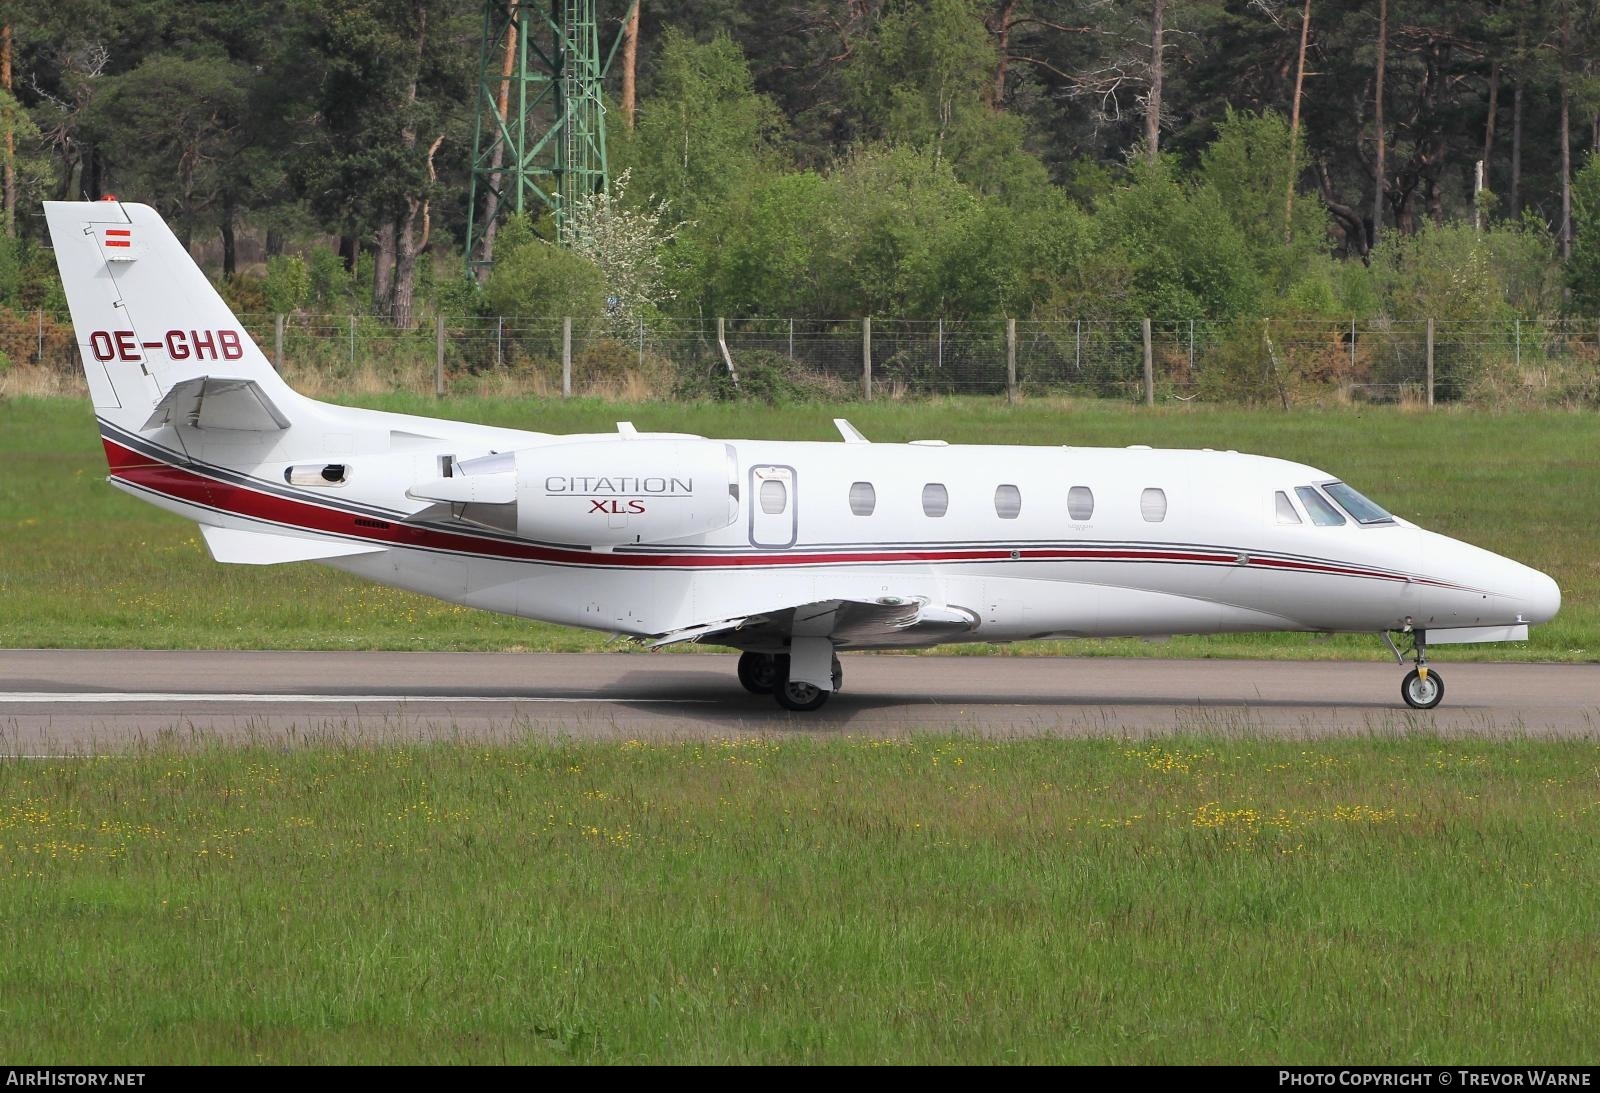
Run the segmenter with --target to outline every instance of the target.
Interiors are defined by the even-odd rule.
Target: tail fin
[[[98,414],[124,430],[138,432],[180,423],[184,414],[189,424],[209,425],[199,417],[208,395],[230,391],[234,405],[217,405],[215,428],[283,429],[288,421],[273,403],[287,406],[296,399],[158,213],[148,206],[107,200],[98,202],[44,202],[46,216],[90,391]],[[238,410],[238,403],[266,405],[264,414]]]

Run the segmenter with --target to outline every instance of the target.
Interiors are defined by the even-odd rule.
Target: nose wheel
[[[1430,710],[1439,705],[1444,695],[1444,683],[1439,673],[1422,665],[1407,672],[1402,684],[1402,696],[1409,707],[1416,709]]]
[[[1409,631],[1415,667],[1404,676],[1401,691],[1403,699],[1410,708],[1429,710],[1438,706],[1444,697],[1445,688],[1442,676],[1428,666],[1426,652],[1426,631]],[[1382,637],[1399,664],[1404,665],[1404,657],[1385,631]]]

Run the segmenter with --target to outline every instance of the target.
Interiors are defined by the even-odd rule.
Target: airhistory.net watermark
[[[103,1071],[39,1068],[13,1068],[6,1070],[4,1086],[9,1087],[33,1087],[42,1088],[65,1087],[136,1087],[144,1085],[145,1072]]]

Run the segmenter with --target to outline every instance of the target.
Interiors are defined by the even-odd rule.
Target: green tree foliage
[[[961,256],[959,241],[971,237],[970,221],[981,213],[981,202],[956,177],[948,162],[940,159],[936,151],[901,147],[863,152],[844,164],[833,180],[833,188],[844,219],[844,236],[849,246],[849,261],[844,270],[849,298],[856,300],[862,314],[923,316],[941,311],[939,304],[948,298],[952,276],[948,263]]]
[[[418,132],[438,130],[451,106],[418,94],[418,84],[427,76],[443,76],[431,70],[439,55],[425,49],[430,6],[425,3],[394,5],[365,0],[304,1],[296,22],[307,96],[303,107],[313,112],[317,123],[301,135],[312,142],[305,155],[297,157],[293,171],[294,181],[326,228],[347,235],[363,235],[402,213],[407,197],[426,186],[426,163],[418,146]]]
[[[498,241],[495,267],[485,287],[485,302],[493,313],[506,316],[568,316],[576,318],[592,318],[604,315],[606,290],[604,273],[588,259],[538,238],[525,216],[508,220]]]
[[[633,185],[612,200],[611,225],[667,207],[677,235],[585,264],[534,245],[530,231],[495,294],[514,310],[591,310],[616,296],[628,317],[669,310],[702,314],[1139,317],[1257,320],[1263,316],[1471,316],[1600,311],[1600,199],[1591,148],[1600,110],[1600,9],[1568,0],[1512,0],[1492,5],[1390,0],[1386,64],[1382,244],[1371,254],[1365,243],[1374,200],[1376,16],[1370,3],[1313,6],[1299,145],[1290,156],[1288,117],[1299,38],[1299,6],[1282,0],[1167,3],[1161,166],[1135,165],[1150,74],[1148,0],[654,0],[643,7],[637,128],[612,115],[612,177],[631,167]],[[297,252],[308,265],[304,306],[340,311],[369,301],[382,316],[410,317],[412,295],[454,311],[493,306],[457,277],[465,220],[481,8],[432,0],[302,0],[230,5],[188,0],[82,0],[58,6],[0,0],[0,16],[15,32],[13,95],[0,94],[0,127],[12,131],[21,186],[13,300],[58,300],[47,260],[37,261],[38,197],[126,196],[153,202],[197,245],[219,232],[230,264],[242,232],[272,260]],[[1578,243],[1564,267],[1551,236],[1561,208],[1560,121],[1565,95],[1571,147],[1592,157],[1572,182]],[[1483,231],[1472,232],[1474,164],[1486,159]],[[619,288],[622,268],[650,270],[648,289]],[[597,262],[606,283],[598,306],[591,290]],[[603,9],[602,49],[616,25]]]
[[[175,213],[175,228],[186,243],[202,223],[214,221],[228,191],[244,184],[236,168],[244,151],[250,75],[244,67],[221,56],[194,58],[158,54],[126,73],[109,79],[89,110],[86,131],[104,151],[107,164],[125,184],[123,196],[155,198],[158,193]]]
[[[831,182],[813,171],[770,175],[758,181],[748,194],[739,230],[727,242],[720,297],[734,314],[773,316],[791,314],[809,317],[848,316],[854,307],[840,273],[849,248],[845,242],[844,211],[838,206]]]
[[[1089,218],[1058,191],[1045,190],[1032,205],[1011,206],[960,181],[952,165],[931,150],[900,146],[869,148],[847,159],[827,177],[807,172],[772,177],[756,188],[729,244],[721,295],[734,313],[847,317],[873,314],[925,318],[1030,314],[1088,259],[1095,243]]]
[[[1123,311],[1129,316],[1158,316],[1171,319],[1229,319],[1250,311],[1262,295],[1263,281],[1254,260],[1245,231],[1232,218],[1216,188],[1207,184],[1187,185],[1176,177],[1171,159],[1163,158],[1158,164],[1135,167],[1131,184],[1112,193],[1097,209],[1104,244],[1114,249],[1128,269],[1131,291]]]
[[[755,91],[747,63],[738,46],[723,33],[703,44],[670,30],[663,41],[657,91],[641,101],[639,123],[633,134],[618,139],[615,164],[631,172],[635,207],[665,207],[688,222],[664,260],[662,283],[665,294],[715,309],[726,306],[707,289],[723,280],[721,270],[730,235],[747,205],[752,188],[779,166],[775,142],[781,120],[772,102]]]
[[[1554,241],[1542,224],[1534,220],[1476,231],[1466,222],[1427,227],[1413,235],[1394,238],[1377,251],[1373,265],[1374,280],[1382,302],[1383,313],[1401,319],[1482,320],[1558,314],[1561,302],[1560,272],[1552,260]]]
[[[929,153],[936,163],[950,162],[958,178],[980,192],[1018,199],[1049,185],[1048,173],[1028,147],[1026,119],[997,110],[993,99],[994,75],[999,59],[996,45],[983,19],[987,6],[972,0],[932,0],[927,4],[903,0],[892,5],[847,70],[860,133],[892,145],[909,145]]]
[[[281,314],[296,311],[304,307],[311,298],[311,271],[305,260],[295,254],[270,258],[267,265],[267,273],[262,286],[268,307],[274,313]]]
[[[1572,307],[1578,314],[1589,316],[1600,314],[1600,151],[1589,155],[1581,171],[1577,173],[1573,188],[1573,208],[1575,239],[1567,273],[1572,295]]]
[[[972,0],[932,0],[926,4],[902,0],[892,5],[851,70],[857,108],[865,129],[892,143],[905,143],[930,150],[935,161],[951,159],[960,164],[973,153],[974,136],[985,127],[985,96],[997,56]]]
[[[12,135],[12,148],[9,164],[16,173],[17,186],[21,207],[28,207],[46,195],[52,172],[52,168],[43,135],[30,113],[24,108],[14,94],[0,88],[0,129]],[[4,160],[5,150],[0,147],[0,161]]]
[[[674,30],[669,30],[661,44],[661,60],[656,91],[641,103],[638,126],[630,139],[621,138],[616,159],[621,168],[632,168],[636,201],[665,201],[677,215],[696,221],[713,220],[747,179],[776,165],[775,141],[782,121],[772,101],[756,92],[746,59],[732,39],[721,33],[703,45]]]
[[[312,247],[307,260],[309,301],[321,310],[335,310],[347,307],[354,290],[353,280],[337,253],[324,246]]]
[[[1237,113],[1229,109],[1218,129],[1217,137],[1201,151],[1196,183],[1212,190],[1256,259],[1256,265],[1270,291],[1286,290],[1307,262],[1327,250],[1328,215],[1320,200],[1313,194],[1302,192],[1290,167],[1290,134],[1288,122],[1275,112]],[[1307,156],[1302,139],[1296,162],[1305,163]],[[1291,190],[1295,192],[1291,211],[1287,203]]]
[[[25,243],[17,238],[0,235],[0,306],[16,307],[23,285],[24,253]]]

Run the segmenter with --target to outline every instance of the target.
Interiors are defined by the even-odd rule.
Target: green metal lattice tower
[[[553,217],[558,241],[573,201],[584,195],[605,191],[609,185],[602,83],[617,42],[601,64],[596,0],[485,0],[479,71],[466,256],[470,272],[483,267],[482,242],[488,224],[509,214],[548,210]]]

